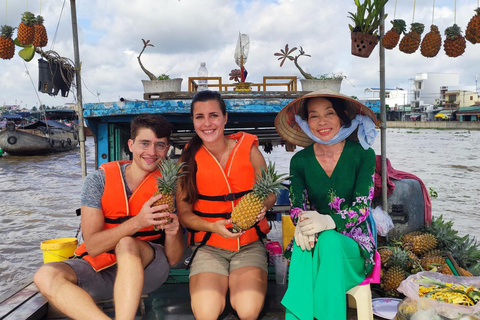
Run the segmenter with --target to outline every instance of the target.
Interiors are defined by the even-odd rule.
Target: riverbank
[[[387,128],[405,128],[428,129],[455,129],[476,130],[480,130],[480,122],[478,121],[465,122],[455,121],[430,121],[426,122],[414,121],[387,121]]]

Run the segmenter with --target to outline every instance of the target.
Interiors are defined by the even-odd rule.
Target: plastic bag
[[[414,281],[424,276],[447,283],[455,283],[467,286],[480,287],[480,277],[460,277],[451,275],[447,275],[435,272],[420,272],[410,276],[402,282],[397,290],[401,292],[411,299],[407,302],[411,304],[415,303],[417,310],[414,314],[410,314],[411,318],[403,317],[405,319],[418,319],[418,317],[412,317],[418,313],[421,314],[427,314],[444,317],[442,318],[433,317],[424,319],[465,319],[476,319],[480,319],[480,302],[473,306],[467,306],[457,305],[419,296],[419,288],[420,284]],[[399,314],[402,309],[399,304]],[[405,298],[405,303],[408,301]]]
[[[394,228],[394,224],[390,216],[387,212],[382,209],[382,206],[378,206],[374,208],[373,207],[372,213],[376,224],[377,232],[379,235],[384,237],[387,236],[388,232],[392,229]]]

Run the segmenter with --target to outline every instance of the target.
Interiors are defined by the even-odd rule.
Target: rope
[[[434,23],[434,18],[435,4],[435,0],[433,0],[433,4],[432,15],[432,26]]]
[[[412,23],[416,22],[415,21],[414,16],[415,16],[415,12],[416,0],[414,0],[413,15],[412,19]]]
[[[456,24],[456,0],[454,2],[454,24]]]
[[[29,72],[26,64],[24,60],[22,58],[26,71],[26,72],[30,79],[35,92],[40,105],[41,107],[42,103],[41,101],[35,85],[31,76]]]
[[[63,14],[64,9],[66,1],[67,0],[64,0],[60,14],[59,19],[57,23],[57,24],[54,35],[51,45],[51,49],[52,51],[56,40],[56,39],[58,32],[60,22],[62,14]]]
[[[7,6],[8,0],[5,0],[5,25],[7,25]]]
[[[395,20],[396,15],[397,1],[398,0],[395,0],[394,15],[393,20]]]
[[[39,15],[41,15],[41,14],[42,0],[40,0],[40,6],[39,11]]]

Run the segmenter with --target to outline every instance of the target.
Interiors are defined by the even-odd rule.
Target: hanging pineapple
[[[44,20],[42,16],[38,15],[36,19],[36,22],[34,26],[34,35],[33,42],[32,42],[35,47],[44,47],[46,46],[48,42],[48,38],[47,33],[45,27],[43,24]]]
[[[163,160],[158,166],[161,176],[157,178],[157,191],[153,194],[155,196],[161,193],[163,197],[151,205],[156,206],[164,204],[168,204],[168,208],[159,212],[170,212],[170,213],[175,211],[175,202],[174,195],[177,189],[177,182],[179,177],[183,176],[185,172],[180,170],[186,165],[183,162],[179,163],[173,160]],[[166,220],[166,224],[171,222],[171,218],[167,217],[162,219]],[[158,230],[156,226],[154,230]]]
[[[12,27],[7,25],[3,25],[1,28],[0,33],[0,58],[5,59],[10,59],[14,56],[15,50],[15,45],[12,36],[14,28]]]
[[[409,32],[404,36],[400,42],[399,49],[403,52],[409,54],[414,53],[418,48],[420,44],[421,36],[424,30],[424,24],[420,23],[412,23],[411,25],[410,32]]]
[[[34,26],[36,22],[36,18],[34,14],[30,12],[27,11],[22,14],[22,20],[18,28],[17,34],[17,38],[19,42],[23,45],[27,45],[32,44],[34,37],[35,30]]]
[[[473,44],[478,43],[480,43],[480,7],[474,10],[475,12],[476,10],[476,15],[472,17],[467,26],[465,34],[465,38]]]
[[[406,24],[404,20],[400,19],[396,19],[391,21],[391,22],[393,26],[389,31],[388,30],[382,39],[382,44],[385,49],[393,49],[398,43],[401,34],[405,34],[406,28]]]
[[[438,53],[441,47],[442,39],[441,40],[441,35],[436,25],[431,25],[430,30],[431,31],[427,33],[423,39],[421,43],[420,51],[423,56],[431,58],[431,57],[435,57]]]
[[[446,38],[444,41],[444,50],[447,56],[452,57],[457,57],[463,54],[465,50],[466,46],[466,39],[462,36],[460,27],[456,24],[452,25],[454,26],[448,27],[445,31]]]
[[[277,194],[278,196],[280,189],[287,188],[281,184],[281,183],[288,178],[284,174],[278,175],[275,171],[275,164],[269,161],[266,169],[262,167],[261,175],[254,184],[251,192],[243,196],[234,208],[231,215],[231,220],[233,227],[233,232],[239,232],[251,228],[256,222],[257,216],[263,207],[264,205],[264,200],[272,193]]]

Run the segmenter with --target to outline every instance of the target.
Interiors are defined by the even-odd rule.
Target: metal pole
[[[84,132],[83,103],[82,97],[81,74],[81,65],[79,52],[78,37],[77,25],[76,8],[75,0],[70,0],[71,5],[71,9],[72,29],[74,50],[75,68],[76,79],[77,89],[77,109],[79,121],[79,139],[80,147],[81,163],[82,177],[83,179],[87,176],[86,159],[85,136]]]
[[[386,158],[386,116],[385,93],[385,50],[380,40],[380,44],[379,48],[380,64],[380,99],[381,121],[380,130],[381,128],[381,166],[382,188],[382,209],[388,213],[387,190],[387,181]],[[384,8],[382,8],[380,15],[380,39],[382,39],[384,34]]]

